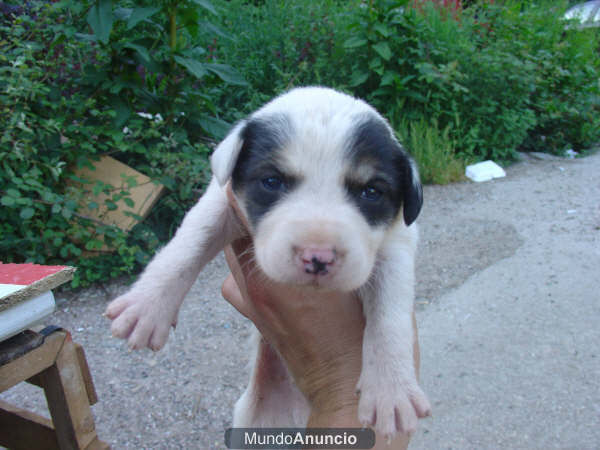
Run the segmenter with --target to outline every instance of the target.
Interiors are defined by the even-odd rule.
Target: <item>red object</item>
[[[14,264],[12,263],[4,264],[0,262],[0,284],[28,285],[40,280],[48,276],[57,273],[69,267],[67,266],[47,266],[30,263],[22,264]]]

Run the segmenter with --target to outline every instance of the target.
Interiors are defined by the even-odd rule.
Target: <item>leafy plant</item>
[[[350,87],[388,113],[396,127],[401,120],[435,119],[441,131],[447,128],[458,153],[470,159],[514,160],[518,149],[533,149],[560,152],[569,147],[581,149],[600,139],[598,81],[598,29],[580,30],[569,28],[563,19],[566,2],[542,2],[506,1],[499,4],[492,2],[477,2],[465,10],[443,8],[431,2],[421,2],[417,8],[411,7],[414,2],[398,0],[373,0],[358,13],[352,26],[353,34],[344,44],[353,59]]]
[[[79,266],[73,285],[82,285],[128,273],[147,261],[159,245],[170,237],[184,213],[200,194],[207,180],[209,146],[208,135],[221,136],[228,125],[217,116],[217,107],[211,101],[211,91],[233,83],[243,83],[236,71],[209,58],[208,52],[199,45],[201,11],[212,14],[210,2],[164,1],[160,5],[102,0],[87,3],[64,0],[56,3],[30,2],[24,7],[0,18],[0,122],[2,126],[0,147],[0,260],[11,262],[64,263]],[[105,225],[83,212],[103,207],[114,209],[121,203],[131,206],[133,201],[129,190],[137,181],[127,180],[119,186],[95,183],[75,176],[74,169],[91,166],[101,155],[110,155],[136,168],[169,188],[147,219],[128,234],[113,226]],[[97,252],[106,244],[115,249],[113,253]],[[104,200],[94,199],[93,194],[104,194]]]
[[[350,36],[348,26],[355,11],[362,6],[359,0],[344,1],[326,0],[317,2],[304,0],[267,0],[259,2],[250,2],[243,0],[219,0],[214,3],[227,12],[220,16],[220,26],[232,39],[219,38],[215,50],[217,56],[225,62],[236,67],[249,83],[248,88],[225,91],[219,101],[225,111],[234,111],[231,120],[238,119],[282,92],[296,86],[325,85],[332,87],[342,87],[345,78],[344,65],[345,51],[341,44]]]
[[[178,122],[178,127],[195,139],[204,138],[207,134],[220,138],[228,130],[229,124],[215,117],[218,108],[211,99],[210,92],[224,83],[243,86],[247,84],[235,69],[230,66],[216,62],[207,45],[203,46],[198,43],[208,30],[223,34],[218,28],[204,19],[202,12],[216,17],[217,13],[213,5],[207,0],[163,0],[159,2],[96,0],[88,4],[74,1],[69,8],[85,13],[87,7],[86,20],[93,33],[78,35],[84,39],[98,43],[106,52],[107,58],[87,73],[89,83],[94,84],[107,94],[107,99],[118,114],[115,121],[118,125],[122,124],[138,110],[154,115],[159,114],[168,123]]]
[[[513,159],[516,149],[535,122],[533,112],[529,107],[528,100],[533,84],[533,75],[529,63],[508,52],[503,46],[504,42],[492,45],[481,37],[482,28],[474,18],[463,13],[458,20],[452,12],[430,3],[412,9],[407,1],[380,0],[371,2],[352,26],[356,33],[344,45],[356,58],[350,84],[363,96],[367,97],[377,106],[388,110],[394,124],[404,120],[435,119],[441,130],[448,130],[450,137],[455,141],[457,151],[471,158],[491,158],[503,161]]]
[[[344,90],[368,100],[387,117],[418,160],[425,181],[443,183],[460,177],[464,163],[489,158],[502,162],[513,160],[518,149],[562,152],[567,148],[582,150],[600,141],[600,30],[579,30],[562,20],[568,2],[405,0],[338,1],[280,0],[82,0],[3,2],[0,21],[0,261],[77,264],[76,286],[136,271],[171,236],[186,210],[196,201],[208,179],[208,158],[213,141],[222,138],[230,123],[242,117],[282,91],[298,85],[321,84]],[[132,203],[131,189],[137,181],[124,178],[116,187],[76,177],[77,168],[90,167],[103,155],[110,155],[168,187],[148,218],[127,233],[94,219],[88,212]],[[112,253],[100,252],[106,243],[116,250]]]
[[[528,134],[522,145],[525,150],[549,151],[560,154],[566,149],[584,150],[600,140],[600,85],[597,81],[600,77],[600,31],[594,28],[580,29],[562,19],[568,5],[566,1],[555,2],[545,1],[535,5],[524,2],[510,1],[499,8],[493,7],[481,9],[479,14],[487,18],[491,30],[487,39],[493,42],[503,41],[508,51],[526,61],[534,73],[533,90],[529,98],[530,105],[535,114],[536,122]]]

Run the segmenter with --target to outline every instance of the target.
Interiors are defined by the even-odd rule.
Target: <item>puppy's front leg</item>
[[[416,228],[405,229],[403,225],[392,231],[392,236],[383,247],[373,278],[360,292],[366,321],[363,343],[363,354],[362,369],[357,388],[360,393],[359,406],[359,420],[365,425],[373,426],[377,432],[391,438],[397,433],[411,433],[416,430],[418,418],[429,416],[430,406],[429,401],[419,386],[417,381],[413,358],[413,329],[412,318],[414,291],[414,257],[416,237]]]
[[[127,293],[112,301],[106,309],[106,315],[113,320],[111,328],[113,336],[128,340],[128,345],[132,350],[147,347],[157,351],[164,346],[171,326],[176,324],[178,312],[184,298],[203,267],[227,244],[232,241],[240,229],[229,205],[224,188],[213,178],[205,193],[198,202],[187,214],[172,240],[154,257],[138,280]]]

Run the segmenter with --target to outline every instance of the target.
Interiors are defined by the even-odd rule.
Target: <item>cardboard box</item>
[[[163,185],[153,183],[151,179],[143,174],[109,156],[102,156],[99,161],[93,163],[95,170],[85,167],[74,170],[75,176],[92,182],[81,186],[86,190],[79,213],[103,224],[116,226],[126,232],[130,231],[138,222],[147,216],[164,189]],[[105,200],[112,198],[112,193],[106,194],[102,192],[94,196],[93,189],[97,181],[113,186],[113,193],[118,193],[122,190],[130,193],[129,199],[133,200],[133,207],[122,200],[116,202],[117,208],[113,210],[108,209]],[[136,181],[136,185],[131,187],[126,180],[132,176]],[[90,209],[87,204],[94,201],[99,207]],[[132,213],[140,218],[138,219],[126,213]],[[102,251],[111,251],[105,245]]]

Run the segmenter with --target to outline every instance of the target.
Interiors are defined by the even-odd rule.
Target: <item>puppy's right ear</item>
[[[243,144],[242,137],[242,132],[246,125],[246,121],[242,121],[236,124],[226,137],[217,147],[214,151],[211,157],[211,167],[214,175],[221,186],[225,185],[231,176],[235,166],[238,156]]]

